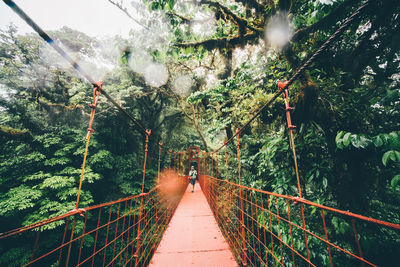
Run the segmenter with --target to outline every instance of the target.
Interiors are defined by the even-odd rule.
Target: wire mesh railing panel
[[[400,236],[400,225],[382,221],[321,205],[301,198],[273,193],[242,186],[225,180],[221,180],[207,175],[200,175],[200,184],[218,223],[238,262],[243,265],[254,266],[354,266],[376,266],[373,256],[364,255],[360,240],[367,235],[374,229],[374,234],[378,235],[384,233],[389,236]],[[363,232],[368,230],[368,234]]]
[[[177,173],[169,170],[169,177],[174,172],[174,189],[166,188],[171,181],[171,176],[168,182],[162,183],[147,193],[129,197],[116,201],[72,211],[63,215],[4,233],[0,235],[1,251],[4,257],[13,253],[21,253],[21,258],[16,261],[7,263],[8,266],[112,266],[146,266],[154,253],[187,185],[186,179],[179,179]]]

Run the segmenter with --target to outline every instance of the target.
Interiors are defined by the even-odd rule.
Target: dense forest
[[[140,30],[133,30],[130,37],[95,38],[68,27],[48,33],[93,76],[104,82],[104,89],[121,104],[147,129],[151,129],[148,172],[145,186],[148,191],[153,185],[156,177],[159,140],[168,148],[181,151],[192,145],[199,145],[203,151],[213,151],[245,124],[278,90],[277,82],[287,80],[336,30],[364,1],[358,0],[196,0],[190,1],[168,0],[142,0],[138,1],[108,0],[124,16],[128,16],[138,24]],[[400,2],[391,0],[371,0],[349,26],[312,64],[289,89],[291,103],[294,108],[292,115],[303,197],[311,201],[395,223],[400,222]],[[16,26],[10,25],[0,36],[0,232],[62,214],[74,208],[90,111],[92,86],[35,33],[20,35]],[[94,124],[80,206],[88,206],[140,193],[143,167],[144,137],[124,115],[104,98],[100,97]],[[242,183],[248,186],[282,194],[297,195],[296,177],[289,143],[283,99],[280,97],[246,128],[241,136],[242,158]],[[367,253],[372,254],[381,266],[396,266],[399,251],[400,235],[390,231],[383,236],[366,226],[360,240]],[[5,267],[24,255],[23,248],[0,253],[0,265]],[[236,146],[232,142],[229,146],[229,177],[237,177]],[[333,235],[339,236],[352,228],[349,224],[332,221]],[[162,166],[168,165],[168,152],[163,151]],[[62,228],[57,224],[51,224],[48,228]],[[227,175],[221,170],[221,179]]]

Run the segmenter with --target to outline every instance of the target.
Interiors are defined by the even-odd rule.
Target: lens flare
[[[287,14],[281,13],[270,18],[267,24],[265,34],[267,43],[271,46],[278,49],[282,49],[286,45],[288,44],[293,35],[293,28],[288,18]]]
[[[187,97],[190,94],[192,86],[194,85],[194,81],[193,80],[190,76],[186,75],[182,75],[175,79],[175,80],[173,83],[173,91],[177,94],[183,97]]]
[[[159,191],[161,199],[161,203],[164,203],[165,205],[169,205],[179,201],[180,197],[183,192],[182,190],[185,190],[187,186],[187,177],[178,176],[176,172],[172,170],[165,170],[160,173],[157,183],[159,187]]]
[[[100,40],[94,49],[96,56],[100,58],[111,67],[109,68],[112,69],[118,66],[121,60],[121,56],[124,50],[126,50],[127,46],[128,46],[123,39],[117,37],[113,39],[104,39]]]
[[[145,80],[147,84],[153,87],[159,87],[167,83],[169,75],[168,72],[167,68],[163,65],[159,63],[151,63],[145,70],[144,74]]]
[[[191,26],[192,29],[194,34],[202,38],[212,36],[216,31],[216,27],[217,27],[215,18],[210,14],[205,13],[198,11],[195,16],[194,21]]]
[[[78,61],[78,62],[82,70],[86,72],[86,73],[90,73],[94,80],[99,81],[103,80],[105,75],[110,71],[110,70],[106,64],[105,66],[104,62],[102,62],[99,60],[93,59],[88,57],[85,57]]]
[[[319,0],[320,3],[326,5],[332,5],[334,1],[332,0]]]
[[[39,51],[39,55],[40,57],[46,65],[65,71],[71,71],[72,68],[69,62],[64,59],[61,55],[52,48],[49,44],[45,43],[44,45],[40,47]],[[54,42],[65,51],[71,58],[75,60],[79,57],[78,53],[74,52],[73,52],[61,42],[58,39]]]
[[[151,56],[146,53],[142,51],[134,51],[129,58],[128,63],[129,67],[135,72],[143,75],[145,74],[145,70],[152,64],[152,60]]]

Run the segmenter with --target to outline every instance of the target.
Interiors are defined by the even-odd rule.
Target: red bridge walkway
[[[238,266],[230,249],[218,226],[216,221],[199,184],[196,184],[194,193],[191,192],[192,185],[189,185],[185,192],[165,233],[162,240],[151,261],[150,266],[158,266],[162,267],[173,266],[216,266],[220,267],[225,266]]]

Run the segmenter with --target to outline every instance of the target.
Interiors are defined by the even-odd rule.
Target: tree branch
[[[127,9],[123,7],[121,3],[117,3],[116,1],[112,0],[108,0],[110,3],[118,8],[123,12],[131,19],[136,23],[144,28],[149,31],[150,31],[150,27],[149,29],[148,27],[144,25],[136,19],[129,13]]]
[[[174,12],[167,12],[166,14],[171,17],[176,17],[182,20],[183,23],[188,23],[192,22],[192,20],[181,15]]]
[[[68,105],[68,106],[63,104],[57,103],[53,103],[41,100],[38,97],[37,102],[37,103],[44,106],[48,108],[55,107],[60,108],[64,110],[69,110],[67,111],[75,110],[79,109],[80,110],[84,108],[83,106],[78,104],[74,105]]]
[[[242,5],[247,5],[252,8],[254,8],[258,11],[262,11],[264,9],[264,5],[261,4],[255,0],[237,0],[235,1],[244,4]],[[273,6],[274,6],[273,2],[271,0],[268,0],[268,4],[270,4],[272,2]]]
[[[218,9],[228,16],[233,23],[237,24],[239,28],[239,32],[241,32],[245,33],[246,31],[242,29],[242,31],[241,30],[240,28],[247,28],[254,32],[256,32],[263,33],[263,29],[258,28],[250,25],[248,21],[246,19],[242,18],[235,14],[228,8],[218,2],[216,2],[209,0],[201,0],[200,3],[202,4],[206,4],[210,6],[212,6]]]
[[[18,139],[32,139],[32,136],[29,130],[22,130],[6,126],[0,126],[0,136],[3,136],[7,138]]]
[[[195,107],[194,109],[194,105],[192,105],[193,115],[193,120],[194,126],[198,133],[199,133],[200,137],[202,140],[203,144],[205,147],[205,151],[208,151],[208,146],[206,141],[202,133],[201,132],[197,121]]]
[[[253,33],[248,33],[243,36],[243,37],[242,39],[240,35],[236,35],[232,37],[224,37],[215,39],[211,39],[193,42],[175,44],[174,46],[182,48],[192,47],[195,48],[202,46],[208,50],[210,51],[216,49],[217,49],[231,45],[232,47],[236,47],[241,45],[243,39],[244,38],[245,40],[249,42],[257,40],[260,35],[260,34],[252,32]]]

